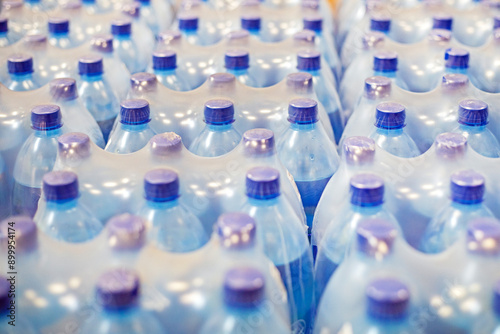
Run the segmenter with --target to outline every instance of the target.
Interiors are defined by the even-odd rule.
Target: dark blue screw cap
[[[59,34],[68,33],[69,31],[69,19],[65,18],[60,18],[52,17],[54,18],[49,18],[48,23],[48,29],[50,33],[55,34]]]
[[[136,250],[141,248],[146,243],[146,226],[144,220],[140,217],[126,213],[112,217],[106,225],[108,237],[108,244],[112,249],[120,251],[125,250]]]
[[[386,33],[390,31],[391,22],[391,18],[389,16],[383,15],[375,15],[371,17],[370,24],[370,30],[374,31],[378,31]]]
[[[450,185],[451,195],[451,200],[458,203],[463,204],[473,204],[482,203],[485,191],[485,181],[484,177],[480,174],[472,170],[465,170],[463,171],[456,172],[451,175]]]
[[[8,32],[8,18],[1,16],[0,19],[0,33],[4,33]]]
[[[75,173],[67,171],[55,171],[47,173],[43,177],[43,192],[47,201],[65,201],[72,200],[77,198],[79,194],[79,188],[77,175]]]
[[[455,48],[450,48],[445,51],[445,65],[447,68],[458,69],[467,69],[469,66],[469,52],[463,49]]]
[[[166,202],[174,200],[179,197],[179,180],[178,175],[175,171],[168,169],[156,169],[150,171],[145,174],[144,180],[145,198],[150,201],[159,202]]]
[[[179,14],[178,18],[179,26],[179,30],[189,31],[193,31],[198,30],[198,27],[199,19],[197,16],[187,13],[182,13],[184,14]]]
[[[385,102],[377,105],[376,110],[376,120],[374,125],[378,128],[391,130],[404,128],[405,124],[406,112],[404,106],[398,103],[392,102]]]
[[[102,57],[95,55],[89,55],[80,58],[78,64],[79,74],[82,75],[94,76],[95,75],[101,75],[103,72],[103,61]]]
[[[368,173],[361,173],[352,177],[350,181],[351,197],[351,204],[357,206],[366,207],[377,206],[383,204],[384,194],[384,182],[382,178],[374,174]]]
[[[366,289],[366,294],[368,302],[368,314],[374,318],[385,319],[395,319],[404,317],[407,313],[410,297],[410,293],[408,287],[399,280],[391,278],[382,278],[371,282]]]
[[[388,220],[373,218],[375,219],[368,219],[359,223],[357,230],[357,247],[359,251],[369,256],[383,256],[389,254],[392,250],[393,243],[397,235],[397,231],[393,224],[387,221]]]
[[[33,130],[45,131],[57,129],[62,126],[62,118],[61,114],[60,109],[57,105],[52,105],[39,105],[34,107],[31,111],[31,121]]]
[[[131,100],[126,100],[121,103],[120,118],[120,122],[123,124],[134,125],[138,125],[148,123],[150,120],[150,109],[148,101],[141,99],[129,99]]]
[[[488,124],[488,106],[485,102],[478,100],[472,99],[462,100],[459,104],[458,121],[461,124],[469,126],[483,126]]]
[[[269,167],[254,167],[247,172],[246,177],[246,195],[251,198],[262,200],[272,199],[278,197],[280,194],[280,190],[279,171],[273,168]]]
[[[123,268],[119,268],[107,272],[100,276],[97,285],[97,298],[98,302],[104,309],[115,310],[125,309],[137,305],[138,301],[140,286],[140,282],[139,277],[135,271]]]
[[[33,58],[30,56],[23,54],[16,54],[9,56],[7,63],[8,63],[8,72],[11,74],[20,74],[18,75],[32,73],[33,71]]]
[[[470,222],[467,228],[467,248],[468,252],[484,256],[493,256],[497,257],[500,253],[500,221],[494,218],[488,217],[480,217],[482,218],[477,218]]]
[[[206,101],[204,109],[204,116],[206,124],[217,125],[225,125],[234,122],[234,107],[233,102],[223,99],[215,99]]]
[[[290,101],[288,109],[288,120],[290,123],[303,124],[307,124],[316,123],[318,120],[318,113],[317,102],[314,100],[306,98],[297,98]]]
[[[127,36],[131,35],[132,27],[132,21],[125,19],[120,19],[112,21],[111,26],[111,33],[114,35],[123,36]]]
[[[233,70],[237,70],[248,69],[249,67],[249,52],[244,50],[228,50],[225,54],[225,67],[228,69]]]
[[[68,78],[61,78],[57,79],[53,79],[49,85],[50,89],[50,93],[54,101],[66,101],[73,100],[78,98],[78,94],[76,82],[74,79]]]
[[[303,28],[309,30],[311,30],[315,32],[321,32],[322,30],[323,18],[319,15],[309,15],[311,16],[306,16],[303,20]]]
[[[249,130],[244,133],[243,138],[244,151],[246,155],[253,156],[266,156],[274,154],[275,143],[274,134],[272,130],[258,128]]]
[[[374,54],[374,61],[373,70],[377,72],[392,72],[397,71],[398,67],[398,54],[395,52],[378,52]]]
[[[153,69],[156,70],[171,70],[176,68],[177,67],[176,63],[177,59],[176,56],[176,52],[171,50],[165,50],[163,51],[155,51],[153,54]]]
[[[217,229],[221,244],[224,248],[237,249],[242,249],[251,247],[255,244],[256,228],[256,224],[254,219],[247,214],[243,213],[232,212],[230,213],[225,213],[219,216],[217,223]]]
[[[453,19],[452,16],[444,14],[440,14],[442,15],[434,15],[433,20],[433,29],[438,29],[451,30],[452,28]]]
[[[320,69],[321,67],[321,56],[320,52],[313,50],[303,50],[305,51],[300,51],[297,55],[297,69],[301,70],[302,71],[315,71]]]
[[[236,268],[232,269],[226,274],[224,282],[224,300],[225,304],[232,307],[243,308],[255,307],[263,300],[265,289],[265,280],[263,275],[257,270],[253,268],[245,267],[247,268]]]
[[[242,15],[241,20],[241,28],[245,30],[253,31],[257,31],[260,30],[261,26],[261,17],[256,15],[250,14],[245,14],[247,15]]]

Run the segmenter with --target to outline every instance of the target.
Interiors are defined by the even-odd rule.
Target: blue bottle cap
[[[23,42],[28,46],[32,48],[40,47],[41,46],[46,45],[47,41],[47,37],[45,35],[36,33],[31,33],[33,34],[28,34],[23,38]]]
[[[139,92],[150,92],[155,90],[157,86],[157,79],[155,75],[155,74],[143,72],[139,72],[132,75],[130,80],[132,89]]]
[[[57,17],[52,17],[48,19],[48,29],[50,33],[55,34],[61,34],[68,33],[69,31],[69,19],[65,18]]]
[[[160,42],[167,44],[169,44],[176,41],[180,41],[180,40],[182,36],[180,32],[178,31],[172,30],[169,30],[161,32],[157,35],[157,40]]]
[[[304,29],[313,30],[311,31],[317,32],[321,32],[322,28],[323,20],[321,16],[317,14],[313,14],[315,15],[309,15],[303,18],[303,25]]]
[[[233,70],[237,70],[248,69],[249,67],[249,52],[245,50],[238,50],[234,49],[236,50],[230,50],[226,51],[225,56],[225,67],[228,69]]]
[[[137,305],[139,297],[140,283],[139,277],[137,273],[129,269],[121,268],[108,271],[99,277],[97,284],[97,298],[98,302],[104,309],[115,310],[125,309]]]
[[[257,15],[253,14],[245,14],[241,16],[241,28],[247,30],[252,31],[256,31],[260,30],[261,26],[261,17]]]
[[[38,105],[34,107],[31,111],[31,122],[33,130],[41,131],[45,131],[57,129],[62,126],[62,118],[60,108],[56,105],[48,104],[46,105]]]
[[[391,92],[391,81],[389,78],[381,76],[373,76],[375,77],[370,77],[365,80],[365,97],[369,99],[374,100],[384,98],[389,96]]]
[[[204,108],[204,116],[206,124],[217,125],[223,125],[230,124],[234,122],[234,107],[233,103],[229,100],[221,99],[213,99],[206,102]]]
[[[150,122],[150,111],[149,102],[143,99],[131,99],[122,101],[121,105],[120,114],[120,121],[122,124],[135,125],[145,124]]]
[[[194,31],[198,30],[199,19],[198,16],[188,13],[182,13],[178,15],[179,29],[182,31]]]
[[[302,71],[315,71],[321,69],[321,55],[319,51],[313,50],[304,50],[297,53],[297,69],[301,70]]]
[[[244,39],[249,37],[250,35],[249,31],[247,30],[235,30],[237,31],[232,31],[227,34],[226,37],[227,39],[231,41]]]
[[[128,19],[118,19],[111,22],[111,33],[114,35],[123,36],[127,36],[131,35],[132,27],[132,21]]]
[[[486,217],[477,218],[470,222],[467,229],[467,248],[468,252],[486,256],[496,256],[500,255],[500,221],[494,218]]]
[[[78,197],[79,193],[78,177],[75,173],[67,171],[54,171],[48,173],[43,176],[43,192],[47,201],[66,201],[75,199]]]
[[[375,31],[386,33],[390,31],[391,23],[391,19],[389,16],[380,14],[378,15],[372,15],[370,21],[370,30]]]
[[[467,76],[463,74],[445,74],[443,77],[442,81],[442,85],[444,88],[451,89],[458,89],[463,88],[468,86],[469,82],[469,80]]]
[[[301,124],[310,124],[318,122],[318,110],[316,101],[308,98],[297,98],[290,101],[288,109],[288,120],[290,123]]]
[[[376,46],[385,41],[385,35],[382,33],[374,31],[369,31],[364,34],[362,38],[363,49],[367,50],[371,50],[375,48]]]
[[[439,157],[452,160],[464,155],[467,149],[467,140],[462,134],[456,133],[442,133],[437,136],[435,142],[436,152]]]
[[[367,137],[359,136],[353,136],[345,139],[343,145],[343,153],[347,163],[350,165],[360,165],[369,164],[374,161],[375,151],[375,143],[373,139]]]
[[[0,16],[0,33],[4,33],[8,32],[8,18],[4,16]]]
[[[251,198],[255,199],[264,200],[275,198],[280,195],[280,190],[279,171],[273,168],[269,167],[256,167],[249,169],[246,175],[246,195]]]
[[[480,100],[472,99],[466,99],[468,100],[463,100],[459,103],[458,122],[461,124],[469,126],[483,126],[488,124],[488,104]]]
[[[263,300],[265,289],[265,280],[263,275],[256,269],[248,267],[243,267],[239,268],[235,268],[228,271],[225,277],[224,284],[224,301],[226,305],[233,307],[244,308],[255,307]]]
[[[452,34],[450,30],[438,29],[432,29],[427,37],[429,41],[434,42],[440,43],[441,42],[448,42],[451,40]]]
[[[458,203],[463,204],[473,204],[482,203],[485,191],[485,181],[484,177],[480,174],[472,170],[465,170],[453,173],[450,180],[451,200]]]
[[[244,151],[246,155],[253,156],[268,156],[274,154],[275,145],[274,132],[268,129],[258,128],[246,131],[243,135],[243,141]]]
[[[182,140],[180,136],[173,132],[169,132],[156,135],[150,140],[150,147],[153,155],[158,156],[164,156],[173,153],[181,151],[183,146],[182,144]]]
[[[374,318],[385,319],[395,319],[400,318],[406,315],[410,298],[410,292],[407,286],[397,279],[391,278],[383,278],[372,281],[366,289],[366,294],[368,305],[368,314]]]
[[[14,227],[15,231],[14,239],[17,252],[28,252],[36,248],[37,242],[37,229],[36,224],[30,217],[26,216],[12,216],[3,220],[0,224],[0,244],[9,241],[9,235],[10,228],[13,228],[8,224],[13,222],[15,223]]]
[[[288,74],[286,78],[286,85],[291,89],[293,93],[299,95],[312,93],[313,89],[313,78],[310,73],[302,72]]]
[[[164,50],[162,51],[155,51],[153,54],[153,69],[156,70],[171,70],[176,68],[177,67],[176,63],[177,59],[176,56],[176,52],[172,50]]]
[[[84,56],[80,58],[78,64],[79,74],[81,75],[85,75],[90,76],[99,75],[103,74],[103,61],[102,57],[95,55],[87,55],[89,56]]]
[[[217,229],[220,241],[222,247],[232,249],[242,249],[251,247],[255,244],[256,230],[256,224],[254,219],[247,214],[235,212],[221,214],[217,221]]]
[[[451,15],[445,14],[437,14],[433,16],[433,29],[438,29],[451,30],[452,28],[453,18]]]
[[[494,29],[500,28],[500,15],[496,15],[495,17],[494,15]]]
[[[450,48],[445,51],[445,55],[444,59],[445,61],[445,65],[447,68],[458,69],[467,69],[469,66],[469,52],[466,50],[458,48]]]
[[[91,45],[92,49],[93,50],[104,53],[112,53],[113,51],[113,35],[111,34],[96,34],[98,35],[94,35],[91,41]]]
[[[382,51],[374,53],[374,61],[373,70],[379,72],[393,72],[398,70],[398,54],[395,52],[388,52]]]
[[[368,173],[361,173],[353,176],[350,181],[351,197],[351,204],[356,206],[367,207],[371,207],[381,205],[383,204],[384,194],[384,182],[382,178],[374,174]]]
[[[392,246],[397,235],[397,231],[393,224],[386,220],[377,218],[367,219],[360,222],[357,229],[357,247],[360,252],[372,257],[384,256],[392,252]]]
[[[168,169],[155,169],[146,173],[144,177],[144,184],[145,196],[146,200],[156,202],[168,202],[177,199],[179,196],[179,180],[178,175],[175,171]]]
[[[60,78],[58,79],[54,79],[50,81],[49,86],[50,93],[53,100],[58,101],[66,101],[73,100],[78,98],[78,93],[75,79],[67,78]]]
[[[500,316],[500,281],[497,281],[495,285],[494,286],[494,294],[493,309],[496,315],[499,316]]]
[[[8,280],[7,282],[7,277],[0,275],[0,309],[5,311],[6,310],[7,310],[10,305],[9,290],[10,292],[10,284]]]
[[[315,35],[314,31],[310,30],[303,30],[294,34],[293,37],[294,41],[301,42],[309,44],[314,45],[315,41]]]
[[[138,2],[134,2],[130,3],[123,5],[122,10],[123,13],[130,17],[135,18],[139,18],[140,16],[140,10],[141,4]]]
[[[146,242],[146,229],[144,220],[140,217],[126,213],[125,214],[117,215],[111,218],[106,225],[108,239],[108,246],[115,250],[121,251],[122,250],[133,250],[140,249]]]
[[[31,73],[33,72],[33,59],[31,56],[24,54],[14,54],[10,56],[9,55],[7,63],[8,67],[8,72],[11,74],[19,74],[19,75]]]
[[[405,107],[399,103],[391,102],[384,102],[377,105],[376,110],[376,116],[375,127],[382,129],[402,129],[405,125],[405,120],[406,116]]]
[[[63,158],[69,157],[74,158],[76,157],[81,158],[86,158],[90,156],[90,138],[85,134],[72,132],[74,133],[66,133],[62,135],[57,138],[58,144],[58,155]]]

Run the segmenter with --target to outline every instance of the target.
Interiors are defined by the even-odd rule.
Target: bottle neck
[[[388,129],[384,128],[378,128],[377,126],[377,130],[376,130],[378,134],[383,135],[389,137],[400,136],[402,133],[403,135],[403,128]]]
[[[60,33],[52,33],[50,34],[50,38],[60,39],[67,38],[69,37],[69,33],[67,32],[62,32]]]
[[[196,36],[197,34],[197,30],[181,30],[181,33],[186,36]]]
[[[149,123],[137,124],[126,124],[120,123],[121,125],[122,130],[130,132],[141,132],[149,128]]]
[[[452,207],[458,210],[463,211],[474,211],[479,210],[482,205],[482,201],[478,203],[468,204],[461,203],[453,201],[452,202]]]
[[[398,71],[374,71],[374,76],[380,76],[388,78],[396,78],[397,72]]]
[[[134,314],[138,309],[139,308],[135,305],[130,305],[130,306],[118,310],[110,309],[103,309],[103,313],[109,318],[112,318],[117,320],[122,319],[127,319],[134,315]]]
[[[277,197],[269,199],[257,199],[249,197],[248,196],[248,201],[250,205],[255,206],[273,206],[278,204],[279,195]]]
[[[480,133],[486,130],[486,125],[477,126],[473,126],[461,124],[459,126],[459,130],[464,131],[462,132],[476,133]]]
[[[35,130],[34,133],[35,137],[44,138],[55,138],[59,137],[62,133],[62,131],[60,127],[59,128],[50,130]]]
[[[154,69],[154,74],[160,76],[166,76],[175,75],[176,73],[176,68],[173,68],[173,69],[155,70]]]
[[[246,75],[248,74],[248,68],[244,69],[227,69],[227,73],[233,74],[236,77]]]
[[[149,207],[153,209],[160,210],[164,210],[169,209],[175,207],[179,205],[178,199],[173,200],[163,202],[159,202],[148,200],[146,202],[148,206]]]
[[[228,123],[230,124],[223,124],[219,125],[211,124],[206,124],[207,129],[214,132],[221,132],[230,130],[232,127],[232,123]]]
[[[462,74],[467,75],[468,71],[468,69],[466,68],[456,68],[446,67],[445,72],[445,73],[450,74]]]
[[[370,206],[362,206],[351,204],[351,210],[362,215],[366,215],[366,216],[375,214],[382,210],[382,204],[378,205]]]
[[[18,74],[16,73],[10,74],[11,78],[15,81],[24,81],[31,80],[33,75],[33,72],[28,73]]]
[[[118,35],[113,35],[113,39],[119,41],[127,41],[131,40],[131,35],[129,34],[122,34]]]
[[[103,77],[103,74],[102,73],[98,74],[86,75],[84,74],[80,76],[83,81],[92,82],[98,81],[102,81]]]
[[[47,201],[47,208],[58,211],[65,211],[73,208],[77,206],[78,202],[78,201],[77,197],[76,199],[60,201]]]
[[[312,74],[310,75],[314,77],[319,77],[320,75],[320,69],[315,69],[317,70],[298,70],[301,72]]]
[[[290,123],[290,128],[297,131],[308,131],[316,129],[316,122],[312,123]]]

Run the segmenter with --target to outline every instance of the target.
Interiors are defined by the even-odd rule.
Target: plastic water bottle
[[[299,218],[287,200],[280,195],[280,186],[279,173],[276,169],[267,167],[254,167],[247,172],[246,179],[246,194],[248,199],[242,210],[254,218],[257,224],[258,239],[263,245],[265,253],[278,269],[286,289],[290,307],[290,311],[293,327],[299,327],[308,330],[312,324],[314,290],[313,279],[313,264],[312,253],[306,235],[306,225]]]
[[[5,84],[8,89],[15,91],[28,91],[36,89],[40,87],[41,85],[33,74],[34,71],[33,66],[33,57],[23,54],[15,54],[10,56],[7,61],[9,76],[9,80]]]
[[[121,103],[119,124],[115,127],[110,135],[109,140],[105,148],[106,151],[122,154],[131,153],[142,149],[156,133],[149,127],[150,117],[150,111],[149,104],[146,100],[140,99],[133,99],[131,100],[126,100]]]
[[[202,132],[195,138],[189,148],[191,152],[197,155],[207,157],[216,157],[227,153],[237,146],[241,139],[241,135],[234,128],[232,124],[234,121],[234,107],[232,101],[221,99],[214,99],[206,102],[204,109],[204,117],[206,125]]]
[[[155,169],[146,173],[144,179],[145,203],[139,211],[139,215],[145,219],[149,224],[149,239],[159,248],[168,252],[182,253],[196,250],[202,247],[206,243],[208,239],[203,226],[199,219],[184,206],[183,204],[179,203],[179,179],[177,173],[169,169]]]
[[[140,5],[140,14],[141,20],[143,20],[154,35],[155,37],[160,31],[158,19],[158,14],[160,14],[155,11],[155,9],[153,5],[152,7],[151,0],[141,0],[139,1]]]
[[[484,156],[492,158],[500,157],[500,144],[497,139],[487,127],[489,121],[488,112],[488,105],[483,101],[472,99],[461,100],[459,104],[458,113],[458,120],[459,126],[452,131],[458,133],[459,133],[466,137],[468,144],[478,153]]]
[[[381,219],[391,224],[393,228],[399,229],[399,225],[394,217],[383,205],[384,199],[384,184],[383,179],[374,174],[366,173],[359,173],[352,177],[350,181],[351,195],[349,205],[345,205],[341,210],[338,216],[328,226],[319,246],[315,267],[317,275],[317,296],[320,297],[329,279],[336,269],[343,261],[355,239],[356,230],[361,221],[369,219]]]
[[[449,74],[461,74],[468,75],[469,59],[469,53],[467,50],[458,48],[451,48],[446,50],[444,58],[445,62],[445,72]]]
[[[389,78],[394,84],[403,89],[408,90],[408,86],[400,76],[398,70],[398,55],[396,52],[384,51],[379,51],[374,54],[373,63],[373,76],[381,76]]]
[[[140,252],[147,242],[146,233],[146,223],[141,217],[125,213],[113,217],[106,223],[106,247],[107,252],[102,252],[103,256],[109,255],[107,266],[111,265],[121,267],[133,268],[134,267],[139,256]]]
[[[99,309],[97,313],[85,323],[81,330],[82,334],[106,334],[117,333],[130,334],[143,333],[160,334],[166,332],[154,315],[144,310],[140,304],[140,279],[138,275],[135,271],[121,268],[108,271],[99,277],[96,288],[97,305]]]
[[[80,97],[86,107],[97,122],[103,134],[104,141],[107,142],[118,112],[119,100],[117,94],[103,76],[104,70],[102,57],[98,56],[86,56],[79,59],[78,67],[80,76],[80,79],[78,84]]]
[[[14,32],[9,31],[8,24],[8,18],[4,16],[0,16],[0,47],[5,47],[10,45],[18,41],[22,36]]]
[[[277,146],[278,155],[281,161],[292,175],[298,188],[307,218],[309,241],[310,238],[314,212],[325,187],[332,176],[339,167],[339,158],[336,149],[335,144],[331,142],[321,124],[318,123],[318,115],[317,102],[311,99],[300,98],[290,101],[288,109],[288,119],[290,126],[281,136]]]
[[[250,75],[248,70],[250,65],[249,62],[249,52],[244,50],[234,49],[226,51],[225,56],[225,67],[227,72],[234,75],[237,79],[237,80],[246,85],[252,87],[259,87],[254,77]]]
[[[453,244],[466,229],[469,222],[478,217],[493,217],[492,213],[484,204],[485,180],[482,175],[471,170],[466,170],[453,173],[450,180],[450,194],[451,202],[439,211],[429,224],[424,234],[421,245],[421,249],[427,253],[438,253],[443,251]]]
[[[37,222],[38,228],[54,238],[73,243],[82,242],[92,239],[101,231],[103,225],[89,210],[79,203],[78,199],[79,195],[79,188],[77,175],[73,172],[61,171],[54,171],[44,175],[43,180],[43,192],[45,203],[39,207],[34,218],[35,222]]]
[[[114,36],[113,41],[113,47],[114,51],[125,65],[131,74],[144,71],[145,69],[140,63],[139,59],[140,51],[132,38],[132,22],[127,19],[118,19],[111,22],[111,32]]]
[[[14,214],[24,214],[33,217],[37,209],[38,201],[40,197],[42,184],[42,179],[44,175],[52,170],[56,161],[58,146],[57,138],[62,134],[62,119],[60,109],[57,105],[40,105],[33,108],[31,112],[31,123],[33,131],[21,148],[18,154],[14,167],[14,179],[13,202]]]
[[[185,91],[192,90],[188,83],[183,76],[179,75],[176,70],[177,66],[177,55],[175,51],[169,50],[165,50],[163,51],[155,51],[152,58],[153,60],[153,65],[152,67],[158,81],[166,87],[173,90],[178,91]]]
[[[225,277],[223,291],[223,307],[216,310],[202,328],[200,333],[205,334],[211,334],[215,333],[222,334],[251,333],[272,333],[281,334],[290,333],[289,325],[281,319],[265,297],[266,283],[264,276],[259,270],[249,267],[240,267],[229,270]],[[255,319],[260,319],[260,321],[255,321]]]
[[[204,45],[203,42],[198,34],[198,28],[199,20],[198,16],[188,13],[180,13],[178,16],[178,27],[182,34],[182,38],[186,40],[189,44],[198,45]]]
[[[444,14],[437,14],[433,15],[433,25],[432,29],[440,29],[447,30],[451,31],[452,29],[453,22],[453,18],[451,15],[442,13]]]
[[[326,110],[333,128],[336,142],[340,140],[344,127],[345,122],[343,118],[343,112],[335,85],[325,77],[321,70],[321,56],[320,52],[311,50],[306,50],[304,51],[300,51],[297,56],[297,69],[301,72],[305,72],[310,73],[313,77],[313,88],[320,102]]]
[[[240,21],[241,25],[241,29],[248,31],[251,35],[258,37],[259,37],[261,28],[261,18],[260,16],[255,14],[250,13],[248,14],[243,14],[241,17]]]
[[[10,178],[7,174],[7,167],[3,158],[0,153],[0,219],[4,218],[11,214],[11,195],[9,189]]]
[[[410,136],[404,131],[406,115],[405,107],[399,103],[391,102],[384,102],[377,105],[376,110],[375,123],[375,127],[369,137],[373,139],[382,149],[393,155],[405,158],[415,157],[421,154],[416,144]]]
[[[70,37],[70,22],[68,18],[53,17],[48,19],[48,25],[49,37],[48,41],[50,45],[63,49],[69,49],[75,47],[76,45],[75,41]]]
[[[17,309],[15,294],[11,293],[13,288],[15,292],[15,284],[8,280],[9,276],[5,277],[0,274],[0,316],[2,320],[0,323],[0,332],[4,334],[15,334],[19,333],[28,334],[36,334],[35,329],[24,319],[20,319],[16,317],[16,307]],[[13,318],[9,317],[13,313]]]

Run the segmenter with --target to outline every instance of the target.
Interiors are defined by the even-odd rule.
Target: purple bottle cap
[[[500,316],[500,281],[497,281],[495,285],[494,286],[494,294],[493,309],[497,316]]]
[[[268,156],[274,154],[275,144],[274,134],[271,130],[260,128],[247,130],[243,135],[243,141],[244,151],[246,155],[253,156]]]
[[[48,19],[48,29],[50,33],[55,34],[65,34],[69,32],[69,19],[65,18],[55,17],[53,17]]]
[[[350,181],[351,197],[351,204],[356,205],[354,206],[369,207],[377,206],[383,204],[384,194],[384,182],[382,178],[374,174],[368,173],[361,173],[353,176]]]
[[[301,4],[302,6],[302,8],[311,10],[315,11],[319,11],[320,9],[320,5],[319,1],[313,0],[303,0]]]
[[[237,30],[235,31],[229,32],[226,36],[227,39],[232,41],[237,40],[245,39],[249,37],[250,35],[249,31],[247,30]]]
[[[374,218],[372,219],[367,219],[360,222],[357,229],[357,247],[359,251],[371,257],[380,256],[384,256],[391,253],[394,241],[397,235],[397,231],[393,224],[384,219]]]
[[[174,42],[179,42],[181,39],[182,34],[178,31],[171,30],[167,30],[167,31],[160,32],[157,36],[158,41],[166,44],[170,44]]]
[[[375,31],[383,32],[384,33],[388,33],[390,30],[391,24],[391,20],[390,16],[385,15],[381,14],[374,14],[371,16],[370,23],[370,30]]]
[[[265,280],[263,275],[257,269],[246,267],[230,269],[225,276],[224,285],[224,300],[225,304],[232,307],[243,308],[255,307],[263,300],[265,289]]]
[[[140,16],[140,11],[141,5],[140,3],[135,1],[135,2],[124,4],[122,8],[122,12],[128,16],[134,18],[139,18]]]
[[[233,103],[229,100],[223,99],[213,99],[205,102],[204,113],[205,123],[213,125],[223,125],[230,124],[234,122],[234,107]]]
[[[120,121],[122,124],[135,125],[145,124],[150,122],[150,111],[149,102],[143,99],[132,99],[128,100],[124,100],[121,104],[120,115]]]
[[[103,59],[101,56],[93,55],[88,55],[80,58],[78,62],[78,67],[80,76],[81,75],[85,75],[90,76],[101,75],[103,72]]]
[[[75,199],[78,197],[79,193],[78,177],[75,173],[67,171],[54,171],[48,173],[43,176],[43,192],[47,201],[66,201]]]
[[[150,140],[150,145],[152,153],[157,156],[163,156],[168,155],[172,153],[178,152],[182,150],[182,140],[180,136],[173,132],[169,132],[156,135]]]
[[[108,244],[112,249],[120,251],[133,250],[139,249],[146,243],[146,229],[144,220],[140,217],[126,213],[126,214],[117,215],[111,218],[106,225],[108,240]]]
[[[145,196],[146,200],[156,202],[167,202],[175,200],[179,197],[179,180],[178,175],[175,171],[168,169],[155,169],[146,173],[144,177],[144,184]]]
[[[303,30],[294,34],[293,37],[294,41],[308,44],[313,45],[314,45],[315,39],[315,35],[314,31],[310,30]]]
[[[297,98],[290,101],[288,109],[288,120],[290,123],[301,124],[310,124],[318,122],[318,105],[316,101],[311,99],[305,98]]]
[[[451,15],[447,14],[437,14],[433,16],[433,29],[437,29],[452,30],[453,17]]]
[[[362,38],[363,48],[366,50],[370,50],[375,48],[376,46],[385,41],[385,35],[379,32],[374,31],[370,31],[365,33]]]
[[[496,15],[494,18],[494,29],[497,30],[495,29],[500,28],[500,15]]]
[[[10,292],[10,284],[6,277],[0,275],[0,309],[2,310],[2,314],[5,310],[7,310],[10,305],[9,290]]]
[[[74,10],[78,10],[82,8],[82,2],[78,0],[74,1],[69,1],[61,5],[61,7],[62,9],[67,11]]]
[[[97,285],[97,299],[99,303],[103,308],[111,310],[116,310],[128,308],[137,305],[138,301],[140,286],[140,282],[138,274],[134,271],[123,268],[118,269],[114,269],[107,272],[100,276]]]
[[[365,97],[371,100],[375,100],[384,98],[388,97],[391,93],[391,81],[389,78],[380,76],[373,76],[375,77],[370,77],[365,80],[365,88],[364,92]]]
[[[47,38],[45,35],[36,33],[28,34],[23,38],[24,44],[30,48],[40,48],[41,46],[45,46],[47,43]]]
[[[483,126],[488,124],[488,104],[480,100],[470,99],[462,100],[459,104],[458,118],[458,122],[463,125],[470,126]]]
[[[239,70],[248,69],[249,67],[249,52],[244,50],[228,50],[225,54],[225,67],[230,70]]]
[[[430,41],[439,43],[440,42],[448,42],[452,39],[452,34],[450,30],[438,29],[432,29],[429,34],[428,36],[428,40]]]
[[[463,74],[446,74],[443,76],[442,83],[442,87],[453,90],[463,88],[468,86],[469,82],[469,80],[467,76]]]
[[[183,0],[181,3],[181,7],[184,11],[188,11],[192,9],[197,8],[200,6],[201,6],[202,2],[198,0]]]
[[[0,33],[4,33],[8,32],[8,18],[4,16],[0,16]]]
[[[321,67],[321,53],[315,50],[304,50],[297,53],[297,68],[301,71],[315,71],[320,69]]]
[[[90,138],[86,134],[73,132],[64,134],[58,137],[58,152],[59,156],[65,159],[73,159],[77,160],[84,159],[90,156]]]
[[[488,256],[496,256],[500,255],[500,221],[494,218],[482,217],[483,218],[478,218],[469,223],[467,230],[467,250],[471,253]]]
[[[406,116],[405,107],[399,103],[391,102],[384,102],[377,105],[376,110],[376,116],[375,127],[382,129],[402,129],[405,125],[405,120]]]
[[[176,68],[177,67],[176,62],[177,61],[176,52],[171,50],[166,50],[162,51],[155,51],[153,54],[153,69],[156,70],[162,71],[163,70],[172,70]]]
[[[57,129],[62,127],[62,118],[61,114],[60,109],[57,105],[48,104],[46,105],[39,105],[34,107],[31,111],[31,122],[33,130],[42,131],[47,131]]]
[[[366,290],[366,293],[368,305],[368,314],[373,317],[383,319],[393,319],[402,317],[406,315],[409,304],[410,294],[408,287],[399,280],[391,278],[383,278],[372,281],[368,286]]]
[[[462,135],[458,133],[442,133],[436,137],[435,143],[436,151],[439,157],[446,159],[455,159],[464,155],[467,149],[467,139]]]
[[[456,172],[451,175],[450,183],[451,197],[452,201],[462,204],[473,204],[482,203],[485,191],[485,181],[484,177],[480,174],[472,170],[465,170],[463,171]]]
[[[78,98],[78,93],[75,79],[67,78],[60,78],[58,79],[54,79],[50,81],[49,86],[50,93],[53,100],[58,101],[66,101],[73,100]]]
[[[225,91],[230,91],[236,84],[236,78],[233,74],[227,73],[216,73],[211,75],[210,76],[208,81],[209,83],[209,87],[212,89],[219,89]]]
[[[35,223],[30,217],[24,216],[13,216],[5,219],[0,223],[0,240],[4,240],[2,242],[9,240],[9,228],[14,228],[15,230],[14,239],[15,237],[16,252],[28,252],[36,248],[37,244],[37,228]],[[14,226],[9,225],[9,223],[15,223]]]
[[[245,14],[241,16],[241,28],[250,31],[259,31],[261,27],[261,18],[259,15],[251,14]]]
[[[222,247],[232,249],[244,249],[254,246],[256,234],[256,224],[254,219],[247,214],[243,213],[232,212],[230,213],[225,213],[220,216],[217,221],[217,229]]]
[[[352,165],[359,165],[370,164],[373,162],[375,154],[375,143],[373,139],[367,137],[359,136],[354,136],[345,139],[343,145],[343,151],[347,164]]]
[[[132,75],[130,80],[131,84],[131,88],[136,91],[143,92],[150,92],[156,90],[157,86],[157,79],[155,75],[151,73],[141,72],[140,73],[136,73]]]
[[[113,51],[113,35],[111,34],[96,34],[98,35],[94,35],[91,41],[91,45],[92,49],[93,50],[104,53],[112,53]]]
[[[21,8],[23,5],[23,1],[17,0],[4,0],[2,3],[2,8],[6,10],[9,10],[17,8]]]
[[[312,14],[314,15],[309,15],[303,18],[303,25],[304,29],[313,30],[311,31],[317,32],[321,32],[322,30],[323,19],[322,18],[319,14]]]
[[[310,73],[302,72],[288,74],[286,78],[286,84],[289,89],[295,94],[303,95],[304,94],[308,94],[313,92],[313,78]]]
[[[251,198],[261,200],[265,200],[275,198],[280,195],[280,190],[279,171],[273,168],[269,167],[254,167],[247,172],[246,177],[246,195]]]
[[[398,54],[395,52],[387,52],[383,51],[385,52],[376,52],[374,55],[374,61],[373,70],[379,72],[393,72],[398,70]]]
[[[243,7],[260,7],[260,1],[258,0],[245,0],[243,1],[242,1],[240,6]]]
[[[179,13],[178,18],[179,30],[184,31],[194,31],[198,30],[199,19],[198,16],[188,13]]]
[[[14,54],[9,56],[7,61],[8,69],[9,74],[19,74],[19,75],[31,73],[33,72],[33,59],[31,56],[24,54]]]
[[[132,21],[128,19],[116,19],[111,22],[111,32],[113,35],[122,36],[127,36],[131,35],[132,27]]]
[[[445,55],[444,59],[445,61],[445,65],[447,68],[458,69],[467,69],[469,66],[469,52],[466,50],[458,48],[450,48],[445,51]]]

